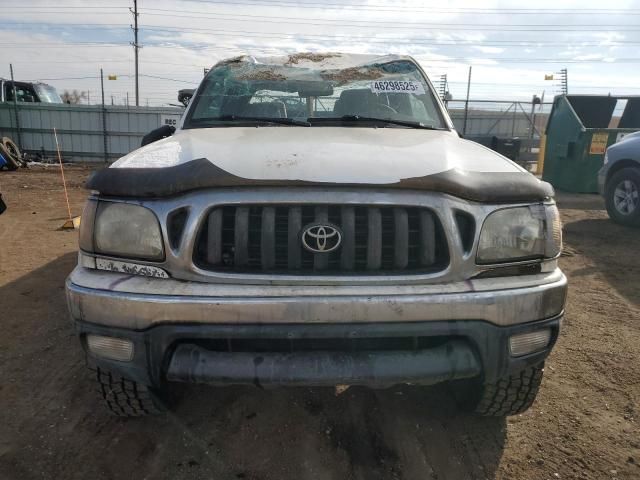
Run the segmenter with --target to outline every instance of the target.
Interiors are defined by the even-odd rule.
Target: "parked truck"
[[[54,87],[45,83],[37,82],[23,82],[19,81],[13,82],[10,80],[0,78],[0,102],[14,102],[14,83],[15,87],[16,98],[18,102],[39,103],[63,103],[62,99]]]
[[[66,282],[69,308],[101,395],[115,415],[138,416],[166,409],[166,393],[172,382],[195,382],[216,385],[244,384],[262,387],[296,385],[389,387],[397,384],[426,385],[450,381],[462,406],[482,415],[506,416],[523,412],[533,403],[542,379],[544,362],[557,339],[563,317],[567,280],[557,265],[563,239],[553,189],[508,159],[479,144],[460,138],[425,73],[411,57],[312,53],[270,58],[238,57],[215,64],[196,91],[175,133],[130,153],[88,179],[90,195],[81,220],[79,263]]]

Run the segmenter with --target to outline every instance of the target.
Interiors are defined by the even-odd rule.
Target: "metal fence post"
[[[464,114],[463,131],[463,135],[467,134],[466,133],[467,125],[468,111],[469,99],[470,91],[470,87],[472,68],[473,67],[469,66],[468,80],[467,87],[467,91],[465,105]]]
[[[17,92],[15,84],[13,68],[12,64],[10,64],[10,71],[13,93],[13,97],[15,117],[17,134],[17,144],[18,147],[22,152],[23,148],[22,143],[20,122],[18,106],[17,97]]]
[[[101,74],[100,76],[101,80],[102,106],[102,114],[103,132],[104,154],[104,159],[105,163],[108,163],[108,147],[107,134],[106,113],[106,109],[104,99],[104,82],[103,69],[100,70]]]
[[[541,103],[541,100],[534,93],[532,100],[531,110],[529,122],[530,124],[529,135],[529,139],[528,137],[529,143],[528,150],[530,153],[532,152],[533,140],[535,128],[535,106]]]

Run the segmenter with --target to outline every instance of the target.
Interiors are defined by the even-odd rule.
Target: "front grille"
[[[436,215],[430,209],[418,207],[384,207],[328,205],[306,205],[261,205],[219,206],[210,210],[196,241],[194,261],[198,267],[211,271],[285,274],[342,275],[428,273],[444,269],[449,261],[443,229]],[[301,237],[305,227],[316,223],[334,225],[341,231],[342,239],[341,246],[332,252],[315,253],[303,248]]]

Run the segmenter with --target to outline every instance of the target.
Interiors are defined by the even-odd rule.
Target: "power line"
[[[75,5],[65,5],[55,6],[56,9],[68,9],[81,10],[104,9],[114,9],[118,8],[127,9],[129,4],[123,4],[120,6],[97,6]],[[11,7],[3,8],[3,11],[14,9],[24,10],[28,10],[46,8],[50,8],[45,6],[22,6],[18,7]]]
[[[233,35],[245,38],[257,38],[262,39],[266,37],[270,38],[293,39],[301,41],[317,41],[343,39],[354,41],[365,41],[372,44],[387,44],[391,41],[395,45],[459,46],[562,46],[569,47],[573,45],[569,42],[552,42],[536,41],[531,39],[507,41],[491,41],[459,40],[443,41],[433,38],[422,39],[418,38],[407,38],[399,41],[398,38],[390,37],[373,39],[340,34],[331,35],[306,33],[302,38],[296,34],[271,32],[260,32],[244,30],[228,30],[195,28],[185,29],[177,27],[152,25],[145,27],[148,31],[196,33],[203,32],[209,33],[213,36],[226,36]],[[612,46],[640,44],[640,41],[624,41]],[[584,44],[581,40],[580,47],[601,46],[601,43]],[[195,50],[204,50],[218,48],[208,46],[206,47],[191,47]],[[166,45],[153,45],[157,47]],[[608,41],[606,46],[610,46]]]
[[[476,14],[523,15],[556,15],[560,14],[583,15],[617,15],[640,14],[640,9],[634,8],[625,9],[603,8],[558,9],[526,8],[496,8],[474,7],[427,7],[380,4],[350,4],[326,2],[318,3],[301,3],[282,0],[272,1],[268,0],[234,1],[210,0],[186,0],[186,2],[200,4],[225,5],[232,7],[239,5],[251,6],[303,8],[310,9],[326,9],[333,6],[338,7],[342,10],[358,10],[392,12],[424,12],[445,14],[460,13]],[[127,4],[113,6],[101,6],[67,5],[56,6],[55,9],[88,10],[121,9],[129,8]],[[38,10],[51,7],[41,6],[32,6],[8,7],[2,10]]]
[[[172,81],[183,83],[185,83],[185,80],[181,80],[177,79],[151,75],[140,74],[140,76],[150,78]],[[199,82],[198,82],[188,82],[186,83],[199,84]]]
[[[67,77],[45,78],[40,78],[28,80],[29,81],[47,81],[66,80],[73,80],[90,79],[94,79],[101,78],[98,76],[84,76],[82,77]]]
[[[255,19],[269,23],[291,23],[322,26],[331,25],[362,27],[368,24],[377,26],[382,25],[386,28],[403,28],[432,29],[433,27],[448,28],[462,27],[479,30],[495,26],[501,30],[505,28],[537,27],[544,28],[551,26],[564,29],[573,28],[608,28],[631,27],[637,30],[637,26],[630,24],[552,24],[526,24],[482,23],[478,22],[468,23],[452,23],[406,22],[383,20],[348,20],[346,24],[342,19],[318,19],[314,22],[309,22],[301,17],[269,16],[265,15],[216,13],[197,11],[185,11],[181,13],[190,13],[198,15],[184,15],[180,13],[153,13],[154,11],[173,12],[169,10],[163,9],[144,8],[145,15],[176,18],[214,19],[232,21],[241,21],[231,17],[237,17]],[[322,21],[328,23],[316,23]]]
[[[388,45],[388,42],[394,42],[394,45],[402,45],[425,44],[417,40],[406,42],[398,41],[398,38],[372,39],[363,37],[361,38],[355,38],[350,35],[323,35],[306,33],[302,35],[291,33],[284,34],[275,32],[252,32],[244,30],[225,30],[206,28],[195,28],[197,27],[183,28],[160,25],[146,25],[144,30],[153,31],[162,31],[174,33],[209,33],[212,35],[227,35],[232,33],[239,37],[249,38],[258,37],[256,38],[274,37],[304,41],[308,41],[307,37],[313,37],[313,40],[317,40],[337,38],[344,38],[348,40],[357,40],[368,43],[377,44],[382,43]],[[472,40],[460,40],[458,43],[449,43],[454,46],[462,44],[473,46]],[[559,45],[571,46],[570,43],[564,42]],[[581,33],[583,36],[585,32],[574,31],[574,33]],[[438,44],[429,42],[428,45],[436,45]]]
[[[453,13],[486,14],[499,14],[538,15],[542,14],[555,15],[561,14],[582,15],[623,15],[629,12],[636,12],[640,15],[640,9],[581,9],[577,11],[573,9],[548,9],[514,8],[457,8],[423,7],[409,6],[405,7],[396,5],[392,6],[381,4],[358,4],[346,5],[342,3],[300,3],[281,1],[255,0],[251,1],[233,1],[231,5],[263,6],[268,7],[284,7],[314,9],[325,9],[337,6],[341,9],[389,12],[414,12],[445,13],[449,14]],[[192,3],[220,5],[229,5],[230,2],[211,0],[185,0]]]
[[[588,28],[590,32],[601,33],[624,32],[638,32],[640,28],[634,24],[593,24],[552,24],[550,29],[544,24],[496,24],[464,23],[453,24],[437,23],[433,24],[412,22],[408,23],[392,22],[397,25],[391,25],[387,22],[361,21],[371,24],[367,25],[340,23],[339,19],[328,19],[323,23],[305,21],[301,18],[293,17],[282,17],[283,21],[279,17],[242,15],[246,17],[260,19],[260,23],[270,23],[320,26],[324,27],[331,26],[354,28],[381,28],[376,23],[382,24],[385,29],[406,29],[411,28],[417,30],[470,31],[531,32],[536,33],[545,32],[586,33],[579,28]],[[81,28],[87,28],[91,27],[121,29],[128,27],[121,24],[93,23],[62,23],[52,24],[45,22],[12,22],[4,28],[12,27],[17,25],[26,26],[43,26],[48,29]],[[153,14],[171,18],[192,18],[201,19],[203,16],[185,16],[166,14]],[[236,22],[246,22],[251,20],[232,18],[210,18],[213,19]],[[145,28],[154,27],[167,28],[167,25],[146,25]],[[178,27],[172,27],[181,31],[187,31]],[[292,21],[284,21],[288,18]]]
[[[514,46],[519,47],[525,46],[542,47],[554,46],[573,47],[590,47],[639,45],[640,41],[628,40],[618,40],[602,42],[586,42],[582,40],[576,45],[566,41],[548,41],[531,39],[515,40],[442,40],[432,37],[423,38],[415,37],[404,37],[401,41],[396,37],[380,37],[372,39],[339,34],[331,35],[314,34],[306,33],[303,39],[324,40],[346,39],[351,40],[365,40],[369,43],[387,44],[391,40],[396,45],[456,46],[461,47],[491,46],[508,47]],[[23,43],[0,43],[0,46],[10,46],[14,48],[67,48],[71,45],[76,46],[117,47],[129,45],[131,43],[107,42],[70,42],[58,45],[38,43],[27,44]],[[245,30],[231,30],[205,29],[214,36],[221,35],[234,35],[246,38],[272,38],[293,39],[297,34],[270,32],[261,32]],[[201,47],[195,46],[189,47],[161,42],[151,43],[147,42],[147,47],[160,48],[187,48],[194,50],[212,49],[217,47]],[[146,29],[152,31],[189,32],[202,31],[191,29],[182,29],[178,27],[160,27],[150,26]]]
[[[44,26],[51,29],[64,28],[68,28],[72,27],[77,28],[84,28],[82,27],[90,28],[94,27],[117,28],[127,28],[127,26],[120,23],[114,24],[100,23],[72,22],[51,24],[47,22],[13,22],[13,21],[4,25],[3,24],[3,28],[8,29],[18,25],[21,26]]]
[[[463,45],[467,46],[486,45],[494,44],[499,45],[508,45],[523,46],[529,43],[532,45],[545,44],[545,41],[540,41],[533,39],[494,41],[488,42],[462,39],[446,40],[439,40],[436,38],[429,38],[405,37],[399,44],[415,44],[417,43],[429,45],[452,45],[456,46]],[[262,32],[247,30],[239,30],[199,28],[195,27],[187,28],[159,25],[148,25],[144,28],[153,31],[192,32],[214,32],[224,35],[249,34],[245,36],[257,36],[262,39],[264,36],[277,37],[289,39],[298,35],[294,33],[266,32]],[[328,39],[343,38],[350,39],[354,39],[354,35],[336,34],[317,34],[305,33],[304,37],[310,37]],[[383,43],[387,44],[389,41],[398,42],[398,37],[376,38],[375,39],[367,38],[361,38],[369,43]],[[580,46],[602,46],[602,42],[594,42],[591,44],[585,44],[583,35],[580,38]],[[615,43],[626,44],[636,44],[640,42],[636,41],[607,41],[607,45]],[[568,41],[548,43],[554,46],[572,46],[566,42]]]
[[[25,13],[29,15],[66,15],[64,16],[73,15],[84,15],[86,12],[76,11],[61,11],[57,10],[39,11],[17,12],[13,14]],[[103,15],[122,15],[127,13],[125,12],[119,12],[103,10],[99,11],[95,10],[92,10],[91,13]],[[4,9],[4,13],[12,14]]]
[[[39,49],[44,48],[64,48],[68,49],[69,46],[88,47],[117,47],[126,46],[129,44],[123,43],[114,43],[108,42],[96,43],[74,42],[70,42],[63,44],[56,45],[36,44],[12,44],[0,43],[0,47],[1,46],[11,47],[12,49],[25,48],[35,48]]]

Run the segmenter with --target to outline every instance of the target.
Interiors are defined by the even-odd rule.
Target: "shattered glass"
[[[197,128],[252,123],[271,126],[303,126],[354,125],[378,126],[447,128],[431,86],[416,63],[410,57],[388,56],[354,55],[331,53],[301,53],[283,57],[258,58],[247,56],[231,58],[218,63],[208,73],[192,102],[185,123],[185,128]],[[385,124],[386,120],[406,123]]]

